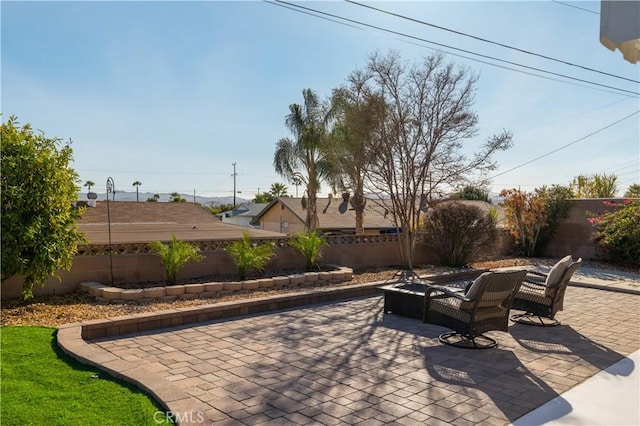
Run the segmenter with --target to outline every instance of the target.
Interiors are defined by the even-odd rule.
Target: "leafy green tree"
[[[136,187],[136,200],[138,203],[139,199],[139,196],[138,187],[143,184],[141,182],[136,180],[136,181],[132,182],[134,183],[131,185]]]
[[[76,223],[82,211],[75,208],[72,203],[77,200],[78,175],[69,165],[72,160],[72,149],[70,144],[62,144],[60,139],[47,138],[42,132],[34,133],[29,123],[21,127],[13,115],[7,122],[1,124],[1,162],[2,166],[1,183],[1,203],[2,207],[1,228],[1,272],[3,280],[15,275],[24,275],[22,295],[25,300],[33,297],[32,289],[35,284],[44,285],[45,280],[60,270],[69,270],[72,265],[78,242],[83,241],[82,234],[77,230]]]
[[[249,269],[254,269],[261,272],[274,255],[274,246],[273,242],[266,242],[259,244],[254,244],[251,239],[249,233],[244,231],[242,240],[236,241],[227,245],[225,249],[232,257],[238,269],[240,280],[246,280]]]
[[[187,200],[183,197],[177,192],[174,192],[170,194],[170,198],[169,201],[172,202],[181,203],[185,203]]]
[[[367,92],[362,73],[356,71],[349,76],[348,85],[334,90],[332,97],[332,107],[336,116],[336,122],[331,134],[332,146],[330,161],[335,168],[333,183],[342,192],[351,192],[350,203],[355,213],[355,230],[358,235],[364,234],[364,212],[366,205],[366,199],[364,190],[366,173],[373,161],[376,152],[372,148],[376,133],[384,119],[384,114],[386,108],[383,97]]]
[[[628,188],[624,195],[625,198],[640,198],[640,184],[631,184]]]
[[[320,189],[322,180],[331,175],[331,164],[327,157],[329,152],[328,135],[328,126],[331,116],[330,108],[323,104],[310,88],[303,91],[304,104],[293,104],[289,105],[290,113],[286,116],[285,123],[294,138],[282,138],[277,142],[273,162],[275,171],[291,182],[297,179],[306,186],[306,211],[305,228],[310,231],[316,230],[318,224],[317,207],[317,193]]]
[[[454,197],[455,199],[468,200],[476,200],[485,201],[489,203],[492,203],[487,190],[472,185],[468,185],[463,188],[456,193]]]
[[[273,196],[269,193],[267,193],[263,192],[263,193],[256,194],[256,195],[252,201],[254,203],[269,203],[273,200]]]
[[[577,198],[615,198],[617,191],[617,175],[603,173],[588,176],[584,175],[580,175],[574,178],[572,182],[571,187]]]
[[[87,191],[90,192],[91,192],[91,187],[95,186],[95,183],[93,181],[89,180],[87,180],[84,184],[83,186],[88,188]]]
[[[200,249],[193,244],[182,241],[178,241],[174,235],[172,235],[172,240],[168,245],[158,241],[149,243],[150,250],[159,256],[165,268],[167,276],[167,281],[171,286],[177,283],[177,274],[184,265],[189,262],[199,262],[204,258],[200,253]]]
[[[539,256],[547,245],[551,240],[561,222],[569,216],[569,211],[571,207],[571,201],[574,197],[573,191],[570,186],[556,185],[549,187],[544,186],[536,190],[543,198],[546,204],[546,218],[545,223],[540,232],[536,246],[534,250],[534,255]]]
[[[225,212],[233,210],[234,208],[233,204],[222,204],[215,206],[211,206],[209,207],[209,211],[214,215]]]
[[[328,245],[328,244],[325,238],[316,231],[312,231],[310,232],[305,232],[297,234],[290,239],[290,245],[298,251],[305,257],[307,270],[312,270],[321,256],[321,248]]]

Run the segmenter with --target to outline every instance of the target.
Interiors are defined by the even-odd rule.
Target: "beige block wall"
[[[605,200],[594,199],[590,200],[574,200],[567,219],[560,225],[554,237],[544,252],[544,256],[558,258],[568,254],[586,259],[597,258],[597,252],[592,241],[593,227],[587,220],[587,211],[598,213],[613,209],[601,203]],[[338,240],[324,249],[323,263],[352,267],[396,266],[401,263],[397,242],[392,238],[375,238],[365,242],[351,236],[346,236],[343,243]],[[71,272],[62,271],[57,274],[62,279],[51,278],[47,281],[44,288],[38,287],[34,288],[34,294],[59,294],[73,292],[82,281],[96,281],[110,285],[111,279],[109,256],[76,256]],[[157,256],[150,254],[117,254],[112,257],[113,264],[114,282],[159,281],[165,278],[164,268]],[[178,278],[182,279],[213,275],[231,275],[236,273],[236,269],[230,256],[223,249],[205,252],[205,259],[202,263],[189,264],[179,273]],[[289,247],[277,248],[277,255],[267,269],[278,270],[299,268],[304,266],[304,258]],[[487,254],[488,258],[512,254],[513,238],[503,231],[493,252]],[[1,296],[7,298],[19,297],[21,292],[22,277],[14,277],[2,282]],[[425,247],[419,244],[416,249],[414,264],[418,265],[434,263],[434,258]],[[284,219],[291,220],[291,225],[295,216],[286,216],[287,210],[282,210]],[[279,224],[280,216],[276,216],[275,222],[264,222]],[[294,233],[302,230],[292,228]]]
[[[555,258],[563,257],[568,254],[585,259],[597,259],[598,255],[596,247],[592,240],[594,231],[594,227],[588,222],[588,212],[599,214],[604,212],[613,210],[613,207],[603,205],[603,201],[607,201],[622,202],[622,199],[582,199],[573,201],[570,209],[568,218],[559,225],[552,239],[544,251],[544,256]]]

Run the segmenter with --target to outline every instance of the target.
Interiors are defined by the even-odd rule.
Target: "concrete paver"
[[[182,417],[181,424],[429,424],[511,424],[529,412],[583,383],[604,369],[640,349],[640,295],[570,286],[565,297],[565,309],[556,316],[562,323],[560,327],[545,328],[511,324],[509,333],[489,332],[499,343],[499,348],[483,351],[464,350],[439,344],[437,336],[447,330],[412,319],[382,313],[382,296],[326,304],[153,331],[86,342],[83,349],[118,366],[126,377],[127,370],[153,378],[153,385],[163,388],[162,395],[170,394],[173,388],[181,398],[165,405]]]

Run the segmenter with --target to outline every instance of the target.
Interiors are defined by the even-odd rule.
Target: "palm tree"
[[[331,169],[327,154],[327,130],[329,121],[331,117],[331,110],[319,100],[317,95],[310,89],[303,90],[304,105],[291,104],[289,108],[291,113],[286,116],[285,123],[295,139],[283,138],[277,142],[274,157],[274,170],[289,181],[297,179],[306,186],[306,200],[307,204],[305,225],[306,231],[313,231],[317,228],[318,220],[316,208],[317,196],[321,181],[331,176]]]
[[[287,192],[288,188],[282,183],[273,183],[270,188],[269,193],[270,196],[274,198],[285,196],[287,196]]]
[[[138,203],[139,199],[138,187],[143,184],[139,181],[137,180],[131,185],[136,187],[136,200]]]
[[[640,184],[635,183],[637,184],[631,184],[628,188],[624,195],[625,198],[640,198]]]
[[[91,192],[91,187],[96,185],[95,184],[93,181],[89,180],[87,180],[84,184],[84,186],[88,188],[88,192]]]

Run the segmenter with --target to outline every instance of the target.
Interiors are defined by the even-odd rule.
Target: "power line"
[[[369,5],[356,2],[352,0],[343,0],[352,4],[406,20],[435,28],[452,33],[495,45],[505,48],[514,50],[523,53],[539,57],[548,60],[583,69],[589,71],[636,83],[640,83],[640,81],[620,76],[588,67],[576,64],[570,62],[540,54],[523,49],[469,34],[413,18]]]
[[[403,42],[445,53],[452,56],[461,58],[495,67],[542,79],[559,82],[561,83],[578,87],[582,87],[601,92],[625,96],[625,98],[615,102],[625,101],[624,100],[637,98],[637,96],[630,95],[626,95],[616,92],[610,90],[602,89],[583,84],[573,82],[552,77],[521,70],[515,68],[502,65],[463,55],[440,49],[436,49],[426,46],[422,43],[415,42],[410,40],[405,40],[399,39]]]
[[[640,109],[610,124],[588,134],[574,141],[564,145],[547,153],[502,172],[495,175],[485,180],[488,181],[529,164],[546,157],[568,147],[584,140],[613,126],[639,113],[640,113]]]
[[[302,9],[360,25],[381,31],[439,46],[463,52],[469,54],[509,64],[536,71],[590,84],[631,94],[635,96],[640,95],[640,93],[598,83],[542,69],[525,65],[491,56],[444,44],[425,39],[415,36],[381,27],[337,15],[307,7],[291,3],[281,0],[273,0],[277,3],[285,4],[295,8],[294,11],[301,12],[296,9]],[[274,4],[270,0],[266,3]]]
[[[600,15],[600,13],[587,9],[577,6],[563,2],[555,0],[550,0],[553,2],[566,6],[574,8],[594,14],[599,15]]]

